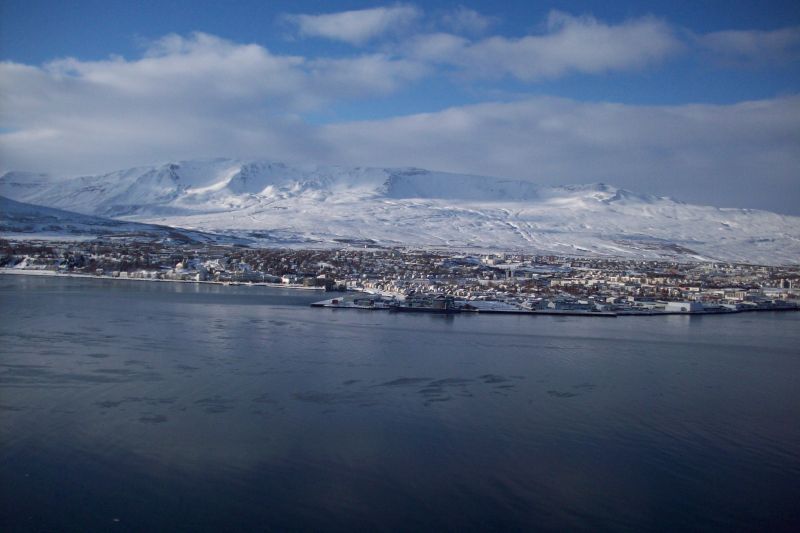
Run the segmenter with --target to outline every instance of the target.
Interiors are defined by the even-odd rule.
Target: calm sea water
[[[0,276],[0,527],[3,531],[466,530],[774,531],[800,529],[800,313],[759,313],[728,316],[595,319],[539,316],[441,316],[308,308],[323,294],[259,288]]]

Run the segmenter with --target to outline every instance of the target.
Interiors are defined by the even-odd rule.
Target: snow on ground
[[[141,238],[149,240],[156,239],[167,239],[175,241],[196,242],[215,242],[234,243],[243,241],[192,230],[112,219],[82,214],[19,202],[0,196],[0,236],[7,239],[50,240],[85,240],[100,236],[109,237]]]
[[[300,246],[330,246],[374,244],[459,248],[470,250],[518,250],[565,255],[605,255],[652,259],[670,257],[686,260],[728,260],[769,264],[800,263],[800,218],[754,210],[718,208],[685,204],[671,199],[635,193],[603,184],[545,187],[522,181],[444,173],[413,169],[324,167],[315,165],[287,165],[279,162],[214,159],[181,162],[71,179],[55,179],[24,173],[8,173],[0,179],[0,193],[21,201],[135,222],[166,225],[247,238],[263,245]]]

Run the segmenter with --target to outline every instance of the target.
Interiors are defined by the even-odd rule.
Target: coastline
[[[180,280],[147,278],[127,278],[99,275],[75,273],[65,273],[49,270],[4,268],[0,268],[0,274],[54,277],[62,277],[106,280],[117,281],[152,282],[187,283],[192,284],[205,284],[229,286],[260,286],[274,288],[298,290],[326,291],[324,287],[312,287],[296,284],[271,283],[267,282],[236,282],[214,281]]]
[[[747,308],[719,310],[715,309],[687,312],[665,311],[635,311],[629,310],[607,311],[554,310],[503,309],[484,308],[478,309],[460,309],[457,313],[489,315],[525,315],[570,316],[600,318],[668,316],[693,316],[724,315],[755,312],[777,312],[800,311],[800,307]],[[265,287],[269,288],[314,291],[325,291],[324,287],[264,282],[243,282],[209,281],[145,278],[126,278],[92,274],[68,273],[42,269],[23,269],[2,267],[0,271],[0,275],[15,275],[49,277],[77,278],[115,281],[158,282],[217,285],[228,286]],[[393,310],[389,307],[371,307],[351,305],[333,304],[331,300],[325,300],[314,303],[310,306],[331,309],[352,309],[370,311]],[[388,291],[363,290],[364,294],[377,294],[382,296],[397,295]],[[419,310],[423,313],[431,313],[436,311]]]
[[[611,311],[550,310],[506,309],[494,309],[490,308],[476,309],[460,309],[452,314],[509,315],[534,315],[557,316],[570,316],[600,318],[611,318],[640,316],[644,317],[661,316],[693,316],[726,315],[755,312],[777,312],[800,311],[800,307],[757,308],[743,309],[707,310],[689,312],[663,311],[633,311],[629,310]],[[390,307],[375,307],[336,303],[330,299],[310,304],[311,307],[331,309],[346,309],[368,311],[397,311]],[[437,313],[437,310],[428,310],[420,308],[414,310],[421,313]]]

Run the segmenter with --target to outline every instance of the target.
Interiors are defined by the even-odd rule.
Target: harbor
[[[83,242],[30,243],[0,239],[0,274],[86,278],[100,280],[171,282],[186,284],[276,288],[331,292],[326,300],[316,302],[315,307],[444,314],[477,313],[498,315],[519,314],[595,317],[727,314],[743,312],[797,310],[800,305],[800,268],[795,265],[770,266],[709,262],[640,261],[620,258],[583,258],[507,253],[465,253],[457,251],[399,249],[360,249],[344,248],[335,250],[249,249],[221,246],[189,246],[165,243]],[[336,295],[347,291],[345,299]]]
[[[370,311],[412,312],[439,314],[449,314],[472,313],[506,315],[528,315],[573,316],[607,318],[634,316],[706,315],[735,314],[745,312],[768,311],[798,311],[800,307],[795,303],[785,302],[746,306],[726,306],[720,305],[708,306],[683,304],[675,306],[675,302],[666,302],[648,307],[605,310],[595,308],[581,309],[560,309],[547,307],[533,308],[515,302],[493,301],[477,301],[461,300],[442,295],[393,295],[360,293],[315,302],[309,305],[316,308],[343,309]]]

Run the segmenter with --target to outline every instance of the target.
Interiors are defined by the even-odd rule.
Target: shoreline
[[[325,291],[325,287],[312,287],[295,284],[272,283],[266,282],[236,282],[214,281],[182,280],[147,278],[114,277],[110,276],[78,273],[64,273],[48,270],[21,269],[7,268],[0,268],[0,274],[52,277],[75,278],[120,281],[149,282],[185,283],[198,284],[204,284],[228,286],[260,286],[272,288],[299,290]]]
[[[533,315],[556,316],[570,316],[600,318],[635,317],[636,316],[648,317],[657,316],[691,316],[728,315],[755,312],[779,312],[800,311],[800,307],[781,307],[779,308],[762,308],[697,311],[693,312],[663,311],[596,311],[554,310],[499,309],[460,309],[452,314],[506,315]],[[311,307],[337,310],[344,309],[367,311],[397,311],[389,307],[374,307],[350,305],[332,304],[330,299],[310,304]],[[435,310],[416,309],[418,313],[441,314]]]
[[[514,315],[570,316],[600,318],[670,316],[693,316],[724,315],[757,312],[779,312],[800,311],[800,307],[779,307],[777,308],[755,308],[715,310],[688,312],[664,311],[633,311],[629,310],[613,311],[539,310],[513,309],[474,309],[460,310],[455,314]],[[41,269],[28,269],[0,268],[0,274],[29,276],[88,279],[118,281],[184,283],[229,286],[262,287],[277,289],[316,291],[325,291],[324,287],[311,287],[302,285],[264,282],[238,282],[183,280],[148,278],[126,278],[101,275],[77,273],[66,273]],[[394,310],[388,307],[372,307],[332,304],[330,299],[309,304],[313,307],[331,309],[351,309],[369,311]],[[381,294],[385,296],[387,292],[364,290],[364,294]],[[433,314],[435,311],[420,310],[421,313]]]

